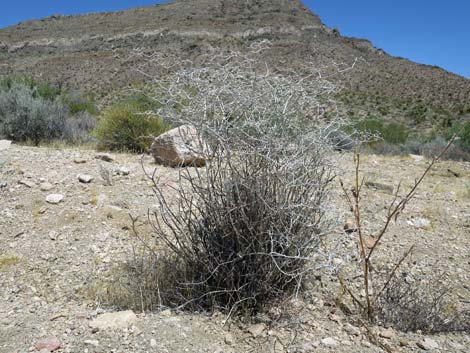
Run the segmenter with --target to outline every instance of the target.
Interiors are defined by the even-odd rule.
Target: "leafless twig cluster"
[[[263,46],[262,42],[246,54],[233,53],[214,55],[211,65],[200,68],[176,70],[167,80],[155,82],[154,98],[159,100],[161,109],[156,113],[176,125],[189,123],[198,129],[201,141],[209,155],[204,169],[186,168],[180,169],[179,182],[169,190],[156,174],[150,175],[159,207],[157,211],[148,213],[157,242],[163,242],[168,250],[154,255],[162,258],[162,263],[172,262],[173,270],[170,281],[162,279],[158,289],[159,305],[183,308],[224,310],[230,314],[237,311],[256,312],[272,300],[291,294],[300,289],[302,280],[309,271],[319,267],[317,257],[321,256],[320,240],[331,228],[334,221],[333,212],[328,206],[328,190],[336,174],[330,159],[332,147],[329,136],[341,126],[341,120],[334,118],[325,118],[324,111],[331,108],[324,97],[336,90],[333,85],[320,79],[315,73],[305,76],[280,73],[260,64],[256,59]]]

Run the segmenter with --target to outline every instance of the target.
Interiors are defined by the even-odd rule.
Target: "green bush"
[[[41,98],[52,101],[56,99],[62,92],[60,88],[48,82],[39,82],[32,78],[24,77],[8,77],[0,80],[0,91],[9,91],[15,86],[24,86],[30,89],[33,97],[37,98]]]
[[[113,150],[125,150],[135,152],[143,152],[150,146],[150,136],[158,136],[169,129],[169,125],[159,118],[147,113],[146,105],[142,104],[138,101],[134,100],[128,100],[112,107],[105,111],[99,120],[97,128],[95,130],[94,134],[100,143],[99,148]]]
[[[453,135],[457,134],[457,139],[455,143],[457,145],[463,149],[469,151],[470,153],[470,121],[466,121],[468,122],[458,123],[454,124],[451,128],[447,129],[444,135],[446,139],[450,139]]]
[[[44,97],[38,94],[37,87],[33,87],[29,84],[11,82],[6,85],[2,85],[0,92],[0,138],[6,138],[21,142],[31,142],[37,145],[42,142],[47,141],[59,140],[75,143],[87,138],[94,125],[94,118],[88,115],[83,115],[71,117],[68,108],[62,104],[57,100],[49,100],[49,93]]]
[[[67,106],[71,115],[74,115],[85,112],[96,117],[99,113],[98,109],[92,99],[88,97],[72,92],[74,93],[63,94],[61,98],[62,102]]]
[[[395,122],[387,123],[377,119],[373,118],[368,118],[364,120],[357,122],[355,126],[356,129],[365,133],[379,136],[382,140],[384,142],[391,144],[400,144],[405,143],[408,137],[408,133],[407,128],[403,125]],[[372,144],[381,143],[378,141],[373,141]]]

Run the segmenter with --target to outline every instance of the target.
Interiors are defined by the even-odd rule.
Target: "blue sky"
[[[393,55],[405,57],[417,62],[440,66],[470,79],[470,0],[319,0],[304,0],[304,3],[322,18],[323,22],[332,27],[337,26],[343,35],[360,37],[369,39],[378,47]],[[118,10],[141,5],[149,5],[162,1],[154,0],[2,0],[0,15],[0,28],[28,19],[44,17],[53,14],[72,14],[89,12]]]

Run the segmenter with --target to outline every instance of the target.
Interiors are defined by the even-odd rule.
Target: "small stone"
[[[357,232],[357,228],[354,220],[350,219],[348,219],[344,225],[343,230],[348,234],[355,232]]]
[[[83,183],[90,183],[93,179],[94,178],[90,175],[86,174],[79,174],[77,177],[80,182]]]
[[[110,154],[106,153],[99,153],[95,155],[95,159],[104,160],[102,161],[110,162],[114,161],[114,159]]]
[[[54,336],[48,336],[37,341],[35,345],[35,348],[40,351],[42,350],[46,350],[47,352],[51,352],[56,350],[60,348],[61,344],[58,338]]]
[[[321,342],[323,345],[328,346],[337,346],[338,344],[337,340],[332,337],[327,337],[323,339],[322,338]]]
[[[51,183],[45,182],[40,184],[40,190],[43,191],[49,191],[53,189],[54,187]]]
[[[226,333],[224,339],[224,340],[226,344],[231,346],[236,344],[236,340],[234,339],[233,335],[229,334],[231,333]]]
[[[33,182],[29,180],[25,179],[21,180],[18,183],[25,186],[29,188],[33,188],[36,184]]]
[[[375,245],[377,243],[377,239],[371,236],[367,236],[364,238],[364,242],[366,246],[368,249],[372,249]]]
[[[344,327],[345,331],[349,334],[355,336],[360,336],[361,332],[359,328],[348,323],[346,323],[346,325]]]
[[[168,318],[172,316],[172,313],[170,309],[168,309],[163,311],[162,311],[158,314],[162,317],[164,317]]]
[[[386,329],[384,329],[380,330],[379,335],[379,336],[386,339],[390,339],[394,337],[395,336],[395,332],[390,328]]]
[[[89,323],[91,328],[106,329],[122,329],[126,328],[137,321],[137,317],[133,311],[127,310],[129,311],[125,311],[110,313],[106,313],[99,316]]]
[[[86,160],[83,158],[78,157],[74,159],[74,163],[78,164],[82,164],[86,163]]]
[[[417,218],[412,221],[412,225],[417,228],[421,229],[430,227],[431,223],[430,221],[424,218]]]
[[[417,341],[417,346],[422,349],[427,351],[431,351],[439,348],[439,347],[438,343],[434,340],[426,337],[422,340],[418,342]]]
[[[338,323],[341,321],[341,317],[335,314],[331,314],[329,318],[331,318],[329,319],[335,322]]]
[[[88,345],[95,346],[93,347],[98,347],[99,345],[99,341],[97,340],[85,340],[84,343]]]
[[[116,169],[115,172],[118,175],[126,176],[130,174],[130,170],[128,168],[124,167],[120,167]]]
[[[0,189],[6,188],[8,185],[8,183],[3,181],[0,181]]]
[[[250,326],[247,330],[254,338],[261,336],[266,329],[266,325],[262,323],[258,324],[257,324]]]
[[[64,195],[60,194],[51,194],[46,197],[46,202],[50,203],[51,204],[58,204],[63,201],[64,197]]]
[[[11,141],[9,140],[0,140],[0,151],[4,151],[9,149],[11,145]]]
[[[151,347],[155,347],[157,346],[157,342],[153,337],[150,341],[150,345]]]
[[[409,154],[409,157],[413,159],[416,162],[421,162],[424,158],[424,156],[420,155],[413,154]]]
[[[405,347],[409,345],[409,342],[408,341],[404,339],[400,339],[399,341],[399,345],[402,347]]]

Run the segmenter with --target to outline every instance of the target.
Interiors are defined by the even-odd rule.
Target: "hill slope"
[[[133,70],[140,59],[132,55],[133,50],[138,49],[145,52],[172,52],[182,59],[194,60],[214,47],[241,49],[253,41],[268,38],[272,43],[272,48],[266,55],[266,60],[273,66],[295,68],[308,61],[319,67],[328,67],[335,75],[331,78],[340,82],[345,88],[341,100],[353,110],[378,111],[383,115],[400,120],[417,119],[413,112],[423,106],[432,106],[425,118],[447,119],[470,112],[470,80],[448,72],[440,68],[417,64],[405,59],[393,57],[375,47],[365,39],[342,37],[338,32],[323,25],[319,17],[311,12],[298,0],[249,0],[245,1],[225,0],[178,0],[170,3],[131,9],[126,11],[72,16],[55,15],[44,19],[25,22],[0,30],[0,75],[18,74],[22,73],[60,82],[72,87],[84,90],[104,93],[145,80]],[[332,63],[339,63],[344,69],[354,64],[354,69],[342,74],[337,73]]]

